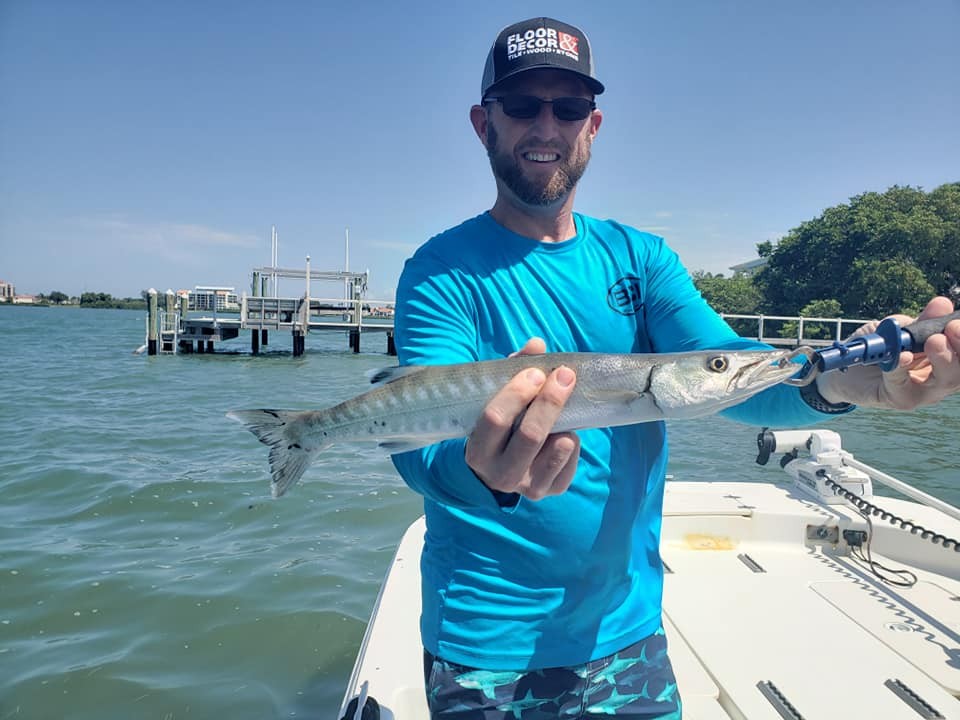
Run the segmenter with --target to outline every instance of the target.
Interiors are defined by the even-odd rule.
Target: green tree
[[[761,298],[760,293],[749,276],[741,274],[728,278],[720,274],[715,275],[704,271],[697,271],[692,274],[693,282],[704,298],[717,312],[728,314],[738,314],[751,315],[757,313]],[[736,332],[747,335],[756,333],[756,322],[735,318],[728,318],[727,322]]]
[[[52,303],[59,304],[69,300],[69,296],[63,292],[55,290],[49,294],[48,298]]]
[[[107,293],[84,292],[79,300],[82,307],[89,308],[135,309],[142,309],[146,308],[146,302],[140,298],[115,298],[111,295]]]
[[[853,282],[849,290],[859,298],[861,316],[879,318],[891,313],[901,311],[909,315],[916,315],[935,293],[935,289],[927,280],[920,268],[910,260],[904,259],[878,260],[874,259],[857,259],[852,270]]]
[[[942,239],[940,250],[924,270],[927,278],[934,286],[937,291],[950,294],[951,290],[955,290],[960,283],[960,182],[940,186],[929,194],[928,201],[937,217],[941,219]]]
[[[799,315],[804,318],[842,318],[842,312],[840,302],[834,299],[823,299],[810,302],[799,311]],[[803,339],[835,339],[835,323],[811,322],[804,321]],[[782,333],[784,337],[799,337],[799,321],[788,321],[784,323]]]
[[[104,307],[108,307],[113,303],[113,299],[111,295],[106,293],[88,292],[83,292],[80,301],[81,306]]]
[[[752,314],[756,313],[761,297],[750,277],[740,274],[727,279],[722,273],[716,275],[703,271],[697,271],[692,274],[694,284],[706,300],[717,312],[737,314]]]
[[[771,249],[761,244],[757,251],[769,260],[755,278],[763,297],[763,310],[773,314],[793,315],[810,302],[824,298],[836,298],[847,313],[856,316],[880,316],[921,306],[933,294],[950,292],[960,279],[960,182],[941,186],[928,194],[917,188],[895,186],[883,193],[869,192],[852,198],[849,204],[828,208],[818,218],[802,223]]]

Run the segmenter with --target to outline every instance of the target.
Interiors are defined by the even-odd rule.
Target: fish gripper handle
[[[895,320],[889,318],[881,322],[875,333],[881,336],[890,352],[890,356],[879,363],[882,370],[887,371],[897,368],[901,351],[922,352],[926,341],[932,335],[943,332],[947,324],[953,320],[960,320],[960,311],[956,311],[948,315],[917,321],[903,328],[899,327]]]

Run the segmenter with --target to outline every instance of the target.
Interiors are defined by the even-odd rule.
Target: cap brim
[[[483,93],[484,98],[492,91],[503,85],[507,81],[525,72],[532,70],[543,69],[558,70],[572,74],[584,81],[590,91],[595,95],[600,95],[605,91],[605,87],[602,83],[586,74],[567,68],[560,68],[555,65],[549,64],[544,64],[540,65],[533,65],[519,68],[501,78],[495,83],[489,86]]]

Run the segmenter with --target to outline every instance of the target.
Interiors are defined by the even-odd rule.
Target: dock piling
[[[164,313],[159,332],[159,351],[163,353],[173,353],[177,351],[176,342],[179,331],[179,319],[177,315],[176,299],[173,290],[168,288],[165,294]]]
[[[261,354],[268,344],[270,330],[292,332],[294,358],[305,354],[306,334],[315,330],[346,332],[350,349],[359,354],[362,335],[371,331],[387,333],[387,353],[396,354],[393,332],[393,300],[364,300],[370,272],[330,271],[313,271],[309,254],[303,269],[278,268],[275,253],[270,267],[253,268],[250,296],[245,293],[239,299],[231,288],[197,286],[195,292],[183,291],[176,295],[168,289],[165,303],[158,306],[157,292],[151,288],[147,332],[150,354],[177,352],[214,353],[214,344],[238,337],[245,329],[250,331],[250,350],[253,355]],[[345,297],[313,297],[312,282],[331,281],[345,284]],[[279,278],[301,279],[304,283],[302,297],[278,297],[277,282]],[[212,316],[200,315],[199,311],[212,311]],[[232,316],[239,310],[239,317]]]
[[[156,355],[158,347],[157,341],[159,316],[158,305],[158,293],[153,287],[148,290],[148,355]]]

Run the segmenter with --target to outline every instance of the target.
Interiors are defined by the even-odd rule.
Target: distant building
[[[768,261],[768,257],[762,257],[732,266],[729,267],[734,276],[743,275],[750,277],[754,275],[761,268],[766,265]]]
[[[15,286],[11,283],[1,280],[0,281],[0,302],[12,302],[15,295]]]
[[[239,311],[240,307],[239,299],[234,287],[200,286],[196,286],[194,290],[189,293],[189,309],[199,311]]]
[[[12,295],[12,304],[34,304],[36,301],[36,296],[32,295]]]

